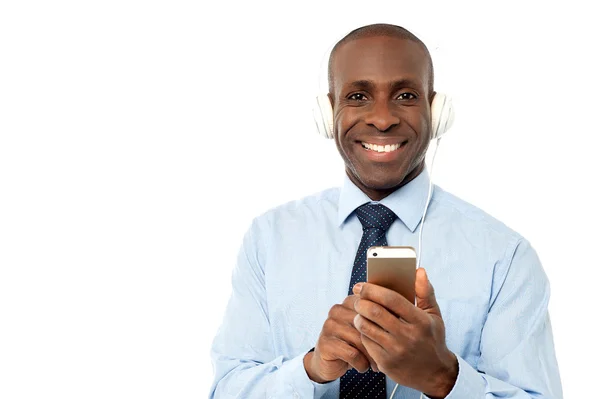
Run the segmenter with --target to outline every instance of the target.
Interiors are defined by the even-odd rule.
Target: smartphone
[[[367,252],[367,282],[379,285],[395,291],[399,293],[412,303],[416,305],[415,298],[416,264],[416,252],[413,247],[403,246],[379,246],[375,247],[370,247]]]

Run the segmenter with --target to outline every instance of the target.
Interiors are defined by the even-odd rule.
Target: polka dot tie
[[[355,259],[351,277],[348,295],[351,295],[353,286],[357,283],[366,281],[366,253],[368,249],[373,246],[387,246],[386,233],[390,226],[396,218],[396,215],[388,208],[380,204],[365,204],[354,210],[363,227],[363,235]],[[386,399],[386,382],[385,375],[380,372],[375,372],[370,369],[365,373],[361,374],[354,369],[352,369],[340,378],[340,399]]]

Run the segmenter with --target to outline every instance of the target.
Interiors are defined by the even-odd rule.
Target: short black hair
[[[396,25],[379,23],[365,26],[356,29],[352,31],[339,41],[335,45],[330,53],[328,65],[328,77],[329,91],[333,92],[333,64],[334,56],[339,47],[348,42],[359,39],[364,38],[380,36],[384,36],[410,40],[419,44],[425,51],[429,68],[429,90],[432,94],[434,85],[434,78],[433,63],[427,46],[416,36],[405,28]]]

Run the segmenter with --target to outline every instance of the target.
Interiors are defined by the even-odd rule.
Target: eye
[[[361,102],[366,100],[367,98],[364,94],[360,93],[354,93],[349,96],[348,95],[348,99],[353,101],[357,101]]]
[[[398,97],[399,100],[409,101],[412,100],[416,100],[417,98],[418,97],[414,94],[410,92],[402,92]]]

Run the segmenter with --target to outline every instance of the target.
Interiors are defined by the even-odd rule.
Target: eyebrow
[[[391,89],[395,89],[401,87],[413,87],[418,88],[422,86],[421,82],[408,78],[390,82],[388,87]],[[370,80],[359,80],[348,83],[345,87],[346,90],[355,89],[373,90],[375,86],[374,82]]]

